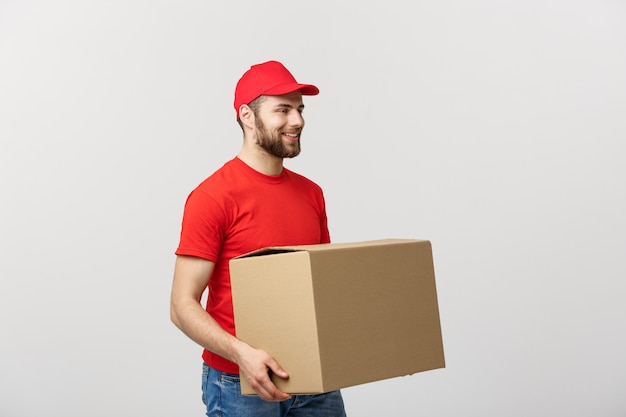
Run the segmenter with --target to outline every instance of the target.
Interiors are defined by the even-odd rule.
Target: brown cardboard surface
[[[386,239],[362,242],[267,248],[230,260],[231,279],[237,336],[251,345],[268,351],[291,376],[288,380],[272,378],[278,388],[291,394],[320,393],[364,383],[445,367],[431,245],[428,240]],[[242,392],[247,395],[255,393],[242,379]]]

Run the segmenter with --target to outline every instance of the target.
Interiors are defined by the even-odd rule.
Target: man
[[[234,105],[238,121],[243,131],[243,144],[239,155],[226,163],[191,192],[185,205],[171,296],[171,319],[189,337],[203,347],[203,400],[207,408],[207,416],[253,416],[257,417],[300,416],[346,416],[340,391],[317,395],[290,395],[279,390],[270,380],[269,373],[288,379],[287,374],[269,353],[255,348],[236,338],[235,334],[228,262],[234,257],[266,246],[330,243],[323,192],[316,183],[283,167],[283,159],[297,156],[300,152],[300,141],[304,124],[302,95],[318,95],[320,89],[310,84],[300,84],[280,62],[270,61],[251,67],[236,84]],[[239,373],[249,382],[259,396],[241,396]],[[200,306],[202,294],[208,287],[207,308]],[[278,297],[267,302],[281,303]]]

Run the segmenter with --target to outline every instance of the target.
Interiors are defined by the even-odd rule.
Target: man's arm
[[[233,336],[222,328],[205,310],[200,303],[201,297],[213,272],[215,264],[210,261],[195,257],[187,256],[177,256],[171,295],[170,313],[172,322],[191,339],[208,350],[213,352],[237,364],[243,376],[262,399],[269,401],[281,401],[289,398],[289,395],[277,389],[270,379],[268,374],[269,370],[280,377],[287,378],[287,374],[267,352],[255,349]]]

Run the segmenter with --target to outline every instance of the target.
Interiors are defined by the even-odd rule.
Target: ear
[[[244,104],[240,106],[239,111],[239,117],[242,124],[251,129],[253,128],[254,124],[254,113],[248,105]]]

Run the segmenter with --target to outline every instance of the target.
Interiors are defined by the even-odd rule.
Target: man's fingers
[[[241,356],[243,360],[239,362],[240,370],[253,390],[263,399],[267,401],[281,401],[291,398],[289,394],[285,393],[277,388],[270,378],[270,374],[274,374],[281,378],[285,379],[289,376],[283,368],[265,351],[248,347]]]
[[[270,401],[282,401],[290,398],[290,395],[281,391],[274,385],[267,373],[261,377],[250,382],[251,386],[263,400]]]
[[[285,370],[272,358],[268,361],[267,365],[271,372],[276,375],[280,377],[280,378],[287,379],[289,376]]]

